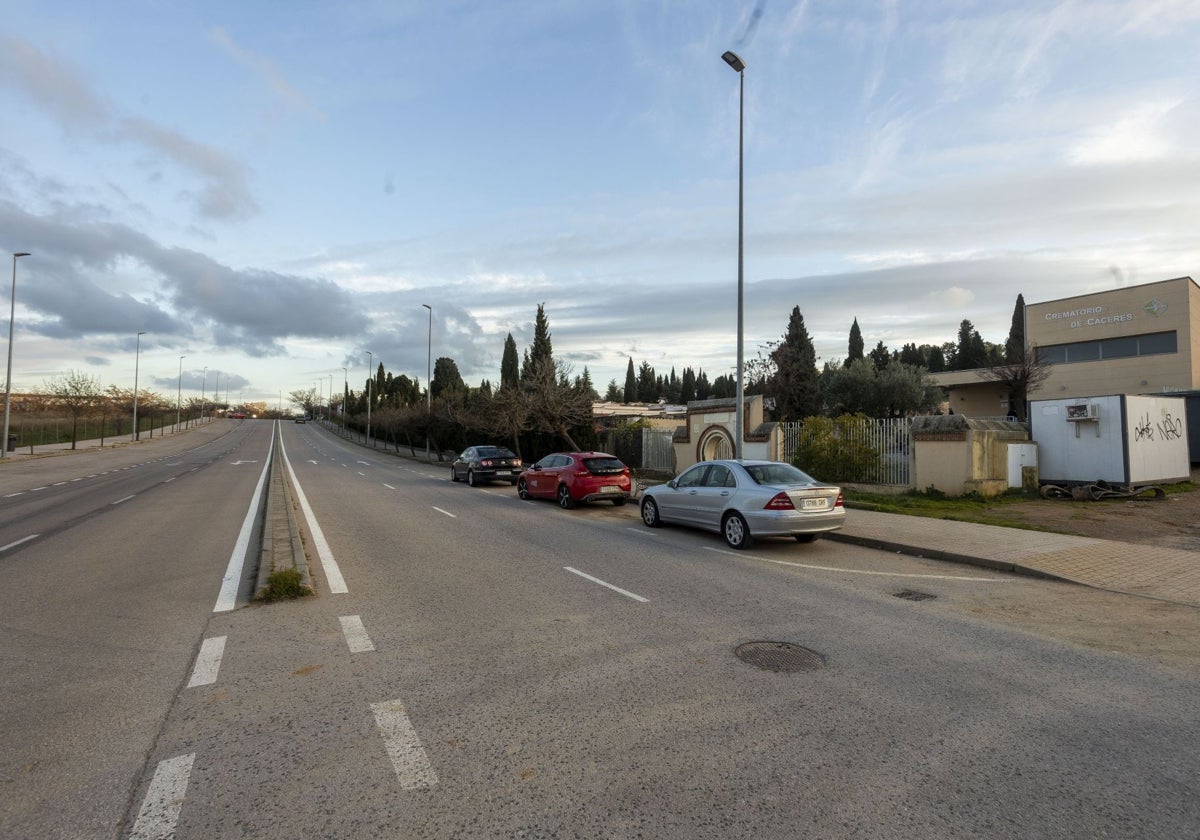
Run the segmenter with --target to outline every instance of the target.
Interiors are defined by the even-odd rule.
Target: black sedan
[[[451,480],[456,482],[465,479],[470,486],[478,486],[481,482],[506,481],[515,486],[522,467],[522,460],[510,450],[504,447],[482,445],[466,448],[451,465]]]

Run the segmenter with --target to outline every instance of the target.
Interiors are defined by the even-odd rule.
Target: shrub
[[[835,418],[809,417],[804,421],[797,444],[791,455],[792,463],[820,480],[828,482],[871,482],[879,462],[879,450],[868,442],[867,433],[871,421],[863,414],[844,414]]]
[[[297,569],[283,569],[271,573],[268,577],[268,583],[261,596],[262,601],[269,602],[285,599],[292,599],[312,595],[313,591],[303,584],[303,577]]]

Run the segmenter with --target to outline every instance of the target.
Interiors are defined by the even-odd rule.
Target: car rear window
[[[515,457],[515,455],[510,449],[490,446],[476,448],[477,454],[481,457]]]
[[[811,484],[817,483],[812,477],[792,465],[780,463],[773,464],[745,465],[746,471],[757,484],[764,485]]]
[[[584,464],[590,473],[597,475],[604,475],[621,473],[625,468],[623,463],[618,458],[589,458],[584,460]]]

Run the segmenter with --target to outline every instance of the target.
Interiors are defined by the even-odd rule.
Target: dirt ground
[[[1076,501],[1072,500],[1042,500],[1006,505],[997,511],[1002,515],[1020,522],[1058,532],[1118,541],[1159,546],[1200,552],[1200,490],[1168,494],[1166,498],[1157,500],[1141,497],[1131,500]],[[1200,485],[1200,470],[1195,470],[1191,481]]]
[[[1044,590],[1049,602],[1036,598],[981,597],[963,606],[975,615],[1090,648],[1152,660],[1164,665],[1193,672],[1200,671],[1200,608],[1098,590],[1064,583],[1053,583]],[[1105,501],[1041,500],[1003,506],[999,512],[1015,520],[1062,533],[1194,551],[1200,563],[1200,490],[1170,494],[1162,500],[1111,500]],[[1200,485],[1200,470],[1194,470],[1191,482]]]

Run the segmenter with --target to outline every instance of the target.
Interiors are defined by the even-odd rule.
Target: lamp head
[[[16,258],[28,256],[31,254],[28,252],[14,252],[13,257]]]
[[[735,53],[731,51],[727,51],[722,55],[722,59],[734,70],[739,73],[743,72],[746,66],[743,60]]]

